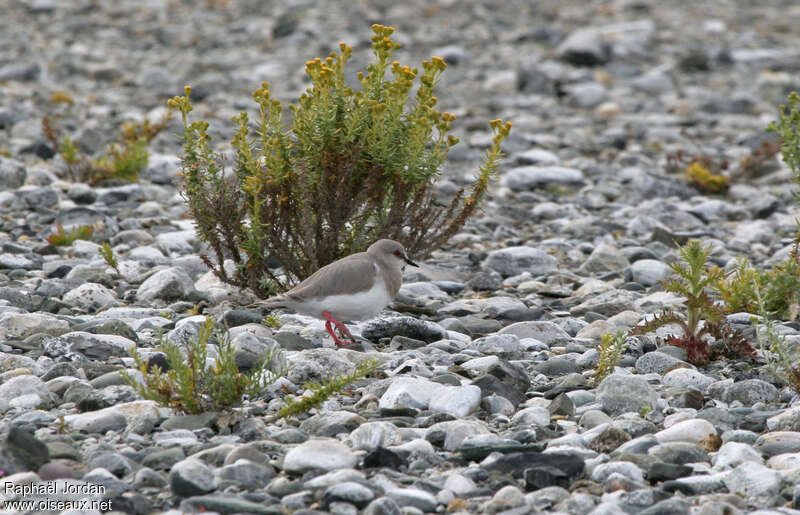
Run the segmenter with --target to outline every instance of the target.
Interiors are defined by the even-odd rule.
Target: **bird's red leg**
[[[345,325],[341,322],[332,317],[332,316],[327,310],[322,313],[326,320],[326,329],[333,338],[336,345],[340,347],[357,343],[355,339]],[[349,338],[350,342],[343,342],[335,333],[332,326],[339,330],[341,336]]]

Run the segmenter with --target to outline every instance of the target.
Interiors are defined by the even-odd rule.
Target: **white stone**
[[[674,386],[697,390],[704,394],[710,384],[716,380],[696,370],[687,368],[677,368],[663,375],[662,383],[667,386]]]
[[[397,427],[389,422],[377,421],[364,423],[350,433],[350,439],[353,449],[357,450],[361,449],[369,451],[375,450],[379,447],[387,447],[401,443],[402,439]]]
[[[724,481],[730,493],[740,495],[747,497],[774,497],[778,495],[780,491],[782,482],[780,473],[761,464],[748,462],[738,466],[725,477]]]
[[[511,421],[512,425],[521,426],[529,426],[544,427],[550,424],[550,413],[548,409],[540,406],[536,406],[523,409],[519,411],[512,417]]]
[[[381,409],[405,408],[428,409],[432,398],[441,394],[444,385],[420,378],[406,377],[398,377],[393,380],[391,385],[381,397],[379,403]]]
[[[464,417],[472,413],[478,408],[481,398],[481,391],[479,387],[472,385],[467,385],[463,386],[446,386],[442,388],[436,396],[431,399],[429,406],[429,410],[447,413],[459,418]]]
[[[749,445],[744,443],[736,442],[726,442],[720,448],[712,460],[714,469],[721,470],[732,469],[740,465],[749,463],[762,465],[764,461],[760,454]]]
[[[92,311],[102,308],[119,305],[115,293],[99,283],[84,283],[66,293],[63,297],[63,301],[68,305]]]
[[[716,435],[717,432],[713,424],[704,419],[693,418],[695,419],[686,420],[677,423],[663,430],[656,433],[655,436],[660,443],[671,442],[675,441],[688,442],[697,444],[711,435]]]
[[[339,469],[356,467],[356,455],[346,445],[334,440],[311,439],[290,450],[284,458],[283,469],[291,473],[302,473],[312,470],[330,471]]]
[[[11,340],[21,340],[38,333],[46,333],[52,335],[59,335],[69,331],[69,325],[66,320],[62,320],[51,315],[36,313],[27,313],[5,312],[0,317],[0,341]]]
[[[514,190],[527,190],[536,187],[548,184],[559,184],[572,185],[584,183],[584,176],[582,171],[578,169],[559,166],[523,166],[510,169],[505,173],[502,179],[503,184]]]

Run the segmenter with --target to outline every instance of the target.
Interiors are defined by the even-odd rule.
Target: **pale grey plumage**
[[[284,294],[267,299],[259,304],[269,308],[285,307],[307,315],[323,318],[323,312],[327,311],[336,319],[347,321],[371,318],[390,303],[397,295],[402,283],[402,272],[405,262],[417,266],[407,258],[404,247],[399,243],[388,239],[382,239],[371,245],[366,252],[356,253],[322,267],[298,285]]]

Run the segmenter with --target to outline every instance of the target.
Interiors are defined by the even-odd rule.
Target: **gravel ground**
[[[792,172],[774,156],[745,171],[741,160],[776,139],[763,131],[790,90],[800,90],[800,6],[791,1],[753,2],[553,1],[336,2],[231,0],[181,1],[9,0],[0,5],[0,460],[4,513],[174,513],[182,512],[387,514],[456,513],[675,514],[800,513],[800,397],[768,372],[763,356],[693,366],[682,349],[663,344],[667,329],[632,339],[613,375],[593,386],[601,334],[632,327],[662,309],[682,306],[682,299],[662,289],[678,243],[694,237],[711,246],[710,262],[729,269],[741,255],[763,269],[788,258],[800,211],[793,197]],[[149,165],[136,183],[108,182],[92,186],[72,180],[41,126],[46,116],[86,155],[99,156],[127,121],[160,120],[169,98],[191,84],[197,115],[209,120],[220,149],[231,136],[231,115],[254,106],[250,94],[264,80],[287,103],[308,87],[302,64],[346,42],[354,46],[353,73],[369,62],[371,23],[396,26],[400,63],[414,64],[434,54],[450,63],[438,90],[441,108],[457,115],[453,131],[463,141],[453,149],[440,186],[445,192],[468,183],[490,141],[489,118],[514,122],[498,177],[483,212],[417,269],[408,269],[397,303],[374,320],[350,326],[365,341],[357,348],[336,349],[320,321],[280,311],[278,328],[264,326],[252,294],[220,284],[197,257],[203,247],[179,194],[181,128],[175,119],[151,144]],[[276,345],[292,368],[285,378],[231,412],[186,416],[141,399],[119,374],[132,365],[131,347],[156,360],[159,334],[181,344],[195,336],[205,316],[189,314],[196,305],[226,324],[241,360]],[[366,357],[380,360],[381,370],[304,416],[273,422],[287,392],[302,394],[304,382],[349,372]],[[667,156],[679,151],[729,162],[730,190],[706,195],[669,167]],[[66,229],[93,224],[93,239],[58,248],[46,242],[59,222]],[[793,352],[800,346],[800,323],[780,319],[775,326]],[[748,314],[730,314],[728,321],[752,340],[755,332]],[[119,272],[107,266],[97,249],[108,240],[119,261]],[[49,503],[21,506],[13,501],[47,498]]]

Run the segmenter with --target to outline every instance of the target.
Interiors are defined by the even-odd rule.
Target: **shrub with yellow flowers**
[[[343,43],[328,58],[308,61],[305,70],[313,83],[291,107],[291,128],[282,126],[282,104],[274,98],[266,82],[252,94],[259,112],[253,124],[245,111],[233,118],[237,129],[232,141],[236,159],[229,174],[219,153],[212,149],[206,121],[189,121],[191,88],[187,87],[184,96],[171,99],[168,105],[181,111],[184,125],[183,192],[199,231],[211,250],[203,258],[220,279],[265,296],[301,280],[322,266],[351,253],[362,251],[380,237],[401,241],[411,256],[420,257],[445,244],[471,217],[483,199],[501,156],[500,144],[510,131],[511,123],[497,119],[489,122],[494,137],[470,189],[457,193],[448,205],[439,205],[433,191],[449,149],[459,141],[448,133],[455,116],[436,109],[434,90],[447,65],[441,57],[423,61],[421,71],[391,60],[399,45],[390,38],[394,28],[374,24],[372,42],[374,61],[357,77],[361,87],[356,90],[345,81],[345,66],[354,48]],[[222,266],[228,258],[236,265],[233,269]],[[267,266],[277,260],[280,270]]]

